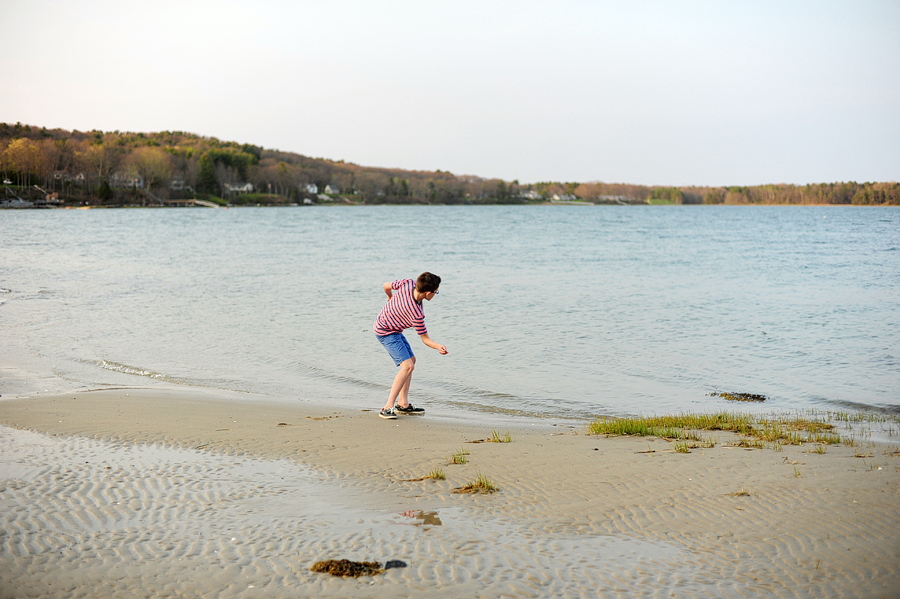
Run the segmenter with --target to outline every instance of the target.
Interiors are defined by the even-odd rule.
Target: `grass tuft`
[[[435,468],[430,474],[429,472],[428,478],[435,480],[445,480],[446,476],[441,468]]]
[[[490,442],[499,443],[511,443],[512,441],[511,435],[507,432],[503,435],[500,434],[498,430],[492,430],[490,439],[489,440]]]
[[[451,464],[467,464],[468,460],[466,456],[470,455],[470,452],[469,452],[463,448],[453,454],[451,458]]]
[[[465,486],[453,489],[453,493],[463,494],[478,493],[489,494],[499,491],[499,488],[489,479],[480,473],[476,472],[476,479],[470,482]]]

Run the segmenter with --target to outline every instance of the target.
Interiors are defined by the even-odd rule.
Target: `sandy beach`
[[[900,452],[890,443],[830,446],[820,455],[808,444],[776,450],[729,447],[729,434],[717,434],[715,447],[677,454],[665,439],[590,436],[584,423],[550,425],[546,421],[494,429],[510,435],[510,443],[477,442],[491,437],[491,425],[411,416],[385,422],[376,411],[287,403],[204,390],[126,388],[0,401],[0,597],[669,597],[897,597],[900,574],[900,510],[897,506]],[[308,571],[317,560],[344,558],[359,561],[401,560],[407,565],[370,578],[343,579]],[[481,473],[500,489],[491,495],[453,493]],[[466,464],[451,464],[452,455],[467,450]],[[436,469],[443,470],[446,480],[421,479]]]

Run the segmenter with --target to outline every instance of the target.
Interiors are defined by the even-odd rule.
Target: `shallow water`
[[[3,396],[111,385],[188,384],[358,406],[380,407],[395,370],[370,327],[384,300],[381,283],[429,270],[443,276],[442,293],[424,307],[429,334],[451,351],[442,357],[407,334],[419,359],[413,382],[413,401],[440,415],[490,411],[493,417],[582,417],[735,407],[707,394],[722,391],[767,395],[766,404],[736,406],[742,409],[859,407],[900,411],[900,211],[894,208],[816,207],[695,207],[423,206],[45,211],[0,211],[0,317],[4,338],[0,376]]]

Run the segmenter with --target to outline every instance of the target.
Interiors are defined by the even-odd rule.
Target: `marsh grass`
[[[512,439],[510,433],[506,432],[505,434],[501,435],[498,430],[492,430],[490,439],[489,440],[490,442],[499,443],[511,443]]]
[[[799,432],[791,431],[786,433],[782,438],[785,444],[792,445],[802,445],[803,439]]]
[[[684,442],[688,440],[711,444],[703,446],[712,447],[715,443],[703,439],[698,432],[718,430],[732,433],[744,437],[733,445],[760,449],[769,446],[776,451],[782,451],[784,445],[801,446],[805,443],[816,443],[815,453],[825,453],[827,445],[844,445],[855,447],[858,443],[856,435],[841,437],[832,421],[840,422],[845,429],[855,423],[864,423],[860,432],[864,437],[872,433],[864,428],[869,423],[882,423],[882,430],[893,432],[894,424],[900,424],[900,417],[866,413],[822,412],[815,410],[805,410],[789,413],[773,413],[766,415],[753,415],[744,413],[724,411],[707,414],[687,413],[673,415],[620,418],[603,417],[592,421],[588,426],[587,433],[593,435],[622,436],[653,436],[680,442],[678,452],[697,446]]]
[[[794,469],[794,477],[797,478],[802,478],[802,474],[799,469],[795,466]]]
[[[653,436],[669,439],[704,441],[696,431],[707,430],[719,430],[742,433],[752,430],[748,416],[725,412],[715,414],[689,414],[628,418],[604,418],[593,421],[588,426],[588,434],[618,436]]]
[[[454,453],[451,458],[451,464],[465,464],[469,461],[466,456],[470,455],[470,452],[462,448]]]
[[[463,494],[478,493],[489,494],[499,491],[499,489],[492,481],[482,474],[476,471],[476,479],[466,484],[465,486],[453,489],[452,493]]]
[[[766,446],[763,441],[759,439],[743,437],[734,443],[733,446],[737,447],[741,447],[753,449],[762,449]]]
[[[842,439],[840,435],[832,433],[817,433],[809,438],[809,442],[813,442],[828,445],[838,445],[842,444]]]

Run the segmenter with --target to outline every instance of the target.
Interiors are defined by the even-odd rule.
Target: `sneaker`
[[[394,409],[382,409],[379,414],[380,417],[386,419],[398,419]]]
[[[425,411],[423,408],[417,407],[412,404],[407,405],[409,406],[404,407],[399,405],[395,406],[394,410],[402,414],[411,415],[423,415]]]

